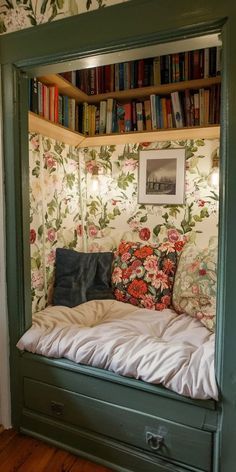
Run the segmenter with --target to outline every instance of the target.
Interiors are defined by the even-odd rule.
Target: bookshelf
[[[72,127],[78,129],[78,121],[83,124],[83,132],[73,131],[67,122],[68,127],[50,120],[42,116],[42,109],[40,115],[29,111],[29,131],[39,133],[74,146],[82,147],[115,144],[125,144],[131,142],[139,143],[144,142],[152,142],[160,140],[175,140],[204,138],[209,139],[219,138],[220,132],[219,123],[213,124],[219,121],[219,102],[221,77],[219,75],[202,78],[195,78],[156,85],[148,85],[124,90],[106,91],[106,93],[91,94],[82,90],[74,85],[61,75],[51,74],[46,76],[42,76],[37,79],[44,88],[57,89],[57,96],[64,102],[64,98],[75,102],[73,107],[83,109],[83,116],[76,112],[77,124]],[[84,107],[99,109],[102,102],[114,102],[116,106],[125,108],[125,103],[135,107],[141,103],[143,108],[154,96],[154,106],[152,102],[143,116],[145,126],[138,127],[138,111],[136,116],[137,120],[136,126],[128,127],[123,133],[123,129],[118,123],[118,110],[116,118],[116,126],[108,128],[105,114],[105,127],[109,132],[112,128],[121,131],[103,133],[99,126],[99,133],[93,134],[95,127],[84,127],[84,120],[88,119],[84,113]],[[175,109],[173,108],[175,118],[166,114],[171,113],[170,107],[174,106],[174,99],[173,95],[177,95],[177,100],[180,100],[179,96],[191,95],[193,101],[194,94],[198,94],[198,104],[201,100],[200,92],[203,92],[202,105],[206,106],[204,100],[208,100],[207,105],[208,114],[205,120],[205,109],[201,107],[203,120],[199,119],[200,110],[198,108],[198,119],[184,120],[177,122]],[[153,122],[152,107],[156,110],[159,105],[155,104],[155,99],[161,102],[169,101],[167,112],[167,104],[164,104],[166,117],[163,125],[163,116],[161,124]],[[213,114],[210,119],[210,111],[217,106],[217,114]],[[55,121],[64,122],[59,119],[60,115],[57,104],[57,117]],[[214,87],[217,95],[212,95],[210,100],[210,92]],[[208,90],[208,98],[204,97],[204,92]],[[146,121],[149,114],[149,122],[149,127]],[[134,127],[135,131],[130,131]],[[188,113],[185,108],[185,114]]]
[[[114,145],[131,143],[133,142],[137,143],[146,142],[177,140],[188,139],[199,139],[204,137],[206,139],[215,139],[220,137],[220,125],[211,125],[203,127],[180,128],[164,129],[154,131],[130,132],[120,134],[116,133],[91,136],[85,136],[77,132],[69,130],[61,125],[54,123],[41,117],[33,112],[29,112],[29,131],[33,133],[38,133],[59,141],[78,147],[91,147],[114,144]]]

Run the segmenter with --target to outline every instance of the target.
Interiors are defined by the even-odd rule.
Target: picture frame
[[[142,150],[139,154],[139,168],[138,191],[138,203],[144,204],[161,205],[165,204],[176,205],[184,203],[185,187],[185,147],[178,148],[147,150]]]

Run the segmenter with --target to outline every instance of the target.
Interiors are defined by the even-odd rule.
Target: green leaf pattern
[[[137,145],[104,146],[96,148],[85,148],[80,151],[80,160],[74,149],[50,139],[30,134],[30,191],[31,212],[30,216],[31,226],[32,285],[33,307],[34,311],[43,308],[48,301],[48,293],[52,280],[56,247],[66,247],[78,250],[99,251],[114,250],[122,239],[136,241],[171,242],[176,244],[177,250],[181,250],[185,240],[197,234],[202,245],[207,245],[209,237],[217,235],[218,213],[218,192],[209,186],[208,177],[211,170],[211,157],[218,145],[218,140],[176,141]],[[159,149],[186,146],[186,182],[185,205],[140,205],[137,198],[138,182],[139,149]],[[94,188],[94,166],[98,174],[98,189]]]

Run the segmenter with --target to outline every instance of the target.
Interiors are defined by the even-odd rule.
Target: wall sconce
[[[212,159],[212,168],[208,179],[209,185],[215,189],[218,189],[219,185],[219,149],[218,147],[214,153],[213,152]]]
[[[99,173],[99,169],[97,165],[96,165],[94,166],[93,166],[91,178],[91,189],[93,193],[94,193],[98,192],[99,186],[99,176],[98,178]]]

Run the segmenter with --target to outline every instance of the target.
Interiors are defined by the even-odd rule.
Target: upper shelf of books
[[[220,106],[220,47],[209,48],[126,62],[102,66],[31,79],[29,131],[39,133],[80,147],[110,144],[124,144],[128,142],[149,142],[161,140],[207,138],[219,138]]]

